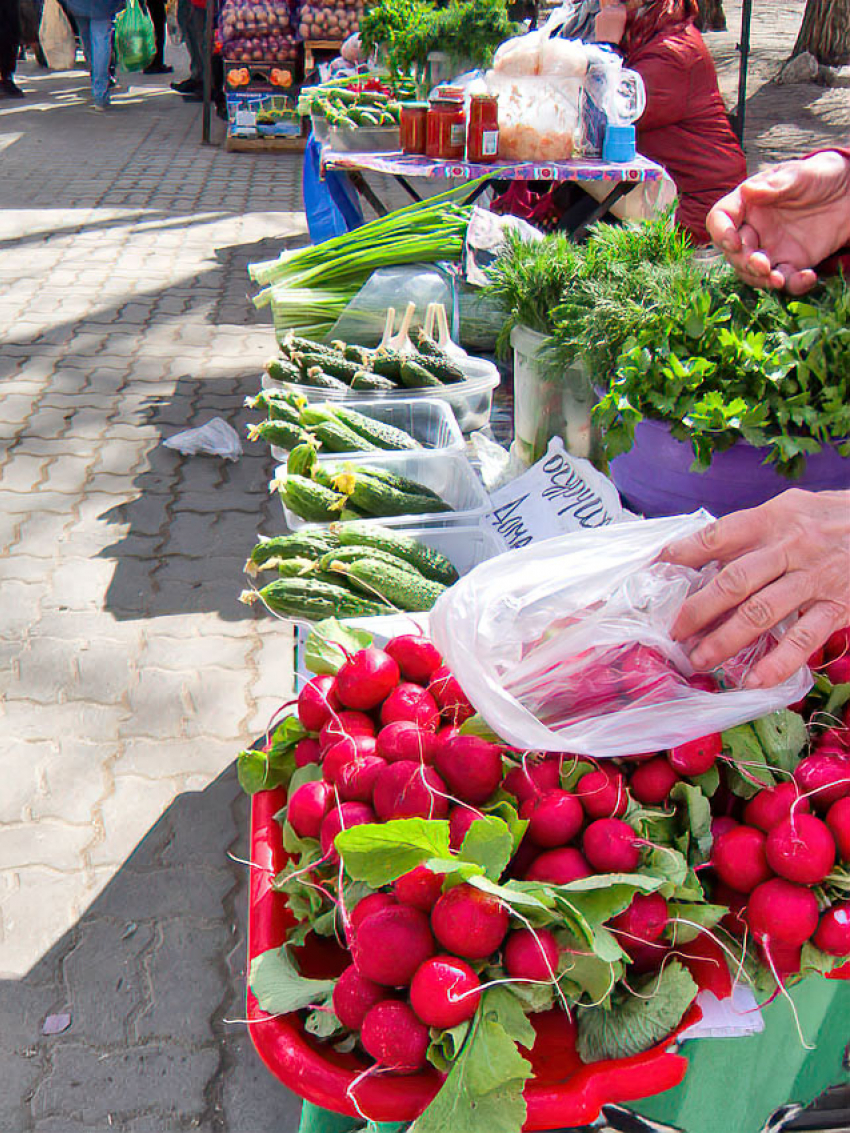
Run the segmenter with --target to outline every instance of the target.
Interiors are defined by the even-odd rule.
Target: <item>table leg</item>
[[[395,179],[404,190],[406,191],[413,201],[417,203],[421,202],[422,198],[404,176],[396,174]]]
[[[605,215],[613,205],[634,189],[642,182],[629,181],[616,184],[612,191],[601,201],[597,201],[588,194],[565,212],[558,224],[557,228],[568,232],[573,239],[578,240],[584,236],[587,227]]]
[[[389,211],[369,185],[359,170],[348,170],[347,174],[356,191],[368,202],[379,217],[386,217]]]

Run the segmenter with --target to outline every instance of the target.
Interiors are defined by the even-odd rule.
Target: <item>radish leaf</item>
[[[492,881],[498,881],[511,858],[514,849],[512,833],[504,821],[495,817],[474,820],[464,838],[459,852],[462,859],[477,863],[483,867],[485,875]]]
[[[578,1010],[577,1051],[585,1064],[606,1059],[627,1057],[645,1051],[665,1039],[679,1024],[699,991],[697,985],[686,969],[677,961],[672,961],[661,972],[638,982],[635,995],[627,994],[608,1010],[591,1007]]]
[[[430,858],[450,858],[449,825],[447,821],[410,818],[392,820],[383,824],[372,823],[353,827],[337,835],[335,845],[344,863],[346,871],[354,880],[364,881],[373,888],[378,888],[391,882]]]
[[[322,1003],[332,994],[335,984],[335,980],[313,980],[301,976],[290,957],[288,949],[286,945],[265,951],[251,961],[248,980],[249,985],[261,1008],[271,1014],[285,1014]]]
[[[304,650],[304,661],[306,666],[312,673],[335,675],[347,658],[347,654],[354,653],[371,645],[372,637],[368,632],[350,627],[332,617],[316,623],[306,642]]]

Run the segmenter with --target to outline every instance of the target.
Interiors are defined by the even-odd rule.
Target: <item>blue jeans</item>
[[[112,51],[113,19],[92,19],[77,16],[76,18],[83,48],[90,72],[92,96],[95,103],[101,105],[107,105],[109,101],[108,94],[109,67]]]

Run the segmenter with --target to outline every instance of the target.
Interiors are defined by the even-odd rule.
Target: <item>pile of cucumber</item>
[[[376,350],[340,342],[325,345],[289,333],[280,344],[281,355],[266,363],[266,371],[273,380],[286,384],[318,388],[342,394],[351,390],[372,393],[390,392],[402,389],[420,389],[447,385],[465,381],[464,371],[443,352],[430,336],[421,329],[417,333],[417,350],[412,353],[400,353],[380,347]]]
[[[270,489],[279,492],[285,505],[298,516],[312,522],[329,522],[340,518],[344,520],[368,517],[387,517],[451,511],[450,505],[428,487],[376,465],[359,465],[349,462],[339,465],[319,462],[315,447],[306,442],[291,449],[286,470],[270,483]]]
[[[342,87],[328,85],[303,90],[298,105],[298,114],[324,118],[332,127],[354,129],[359,127],[386,128],[398,127],[400,120],[400,101],[388,93],[377,90],[356,91]],[[413,98],[413,94],[404,94],[408,98]]]
[[[358,617],[389,613],[396,609],[408,611],[429,611],[443,591],[459,578],[449,559],[414,539],[368,522],[337,522],[329,528],[306,528],[296,533],[260,541],[251,552],[245,568],[250,576],[269,569],[277,571],[278,578],[259,589],[244,591],[240,599],[248,605],[260,600],[276,614],[307,620],[320,620],[326,617]]]
[[[272,445],[289,450],[304,442],[337,453],[421,450],[423,446],[405,431],[376,420],[359,412],[346,403],[310,403],[296,393],[270,389],[244,401],[247,407],[265,412],[266,420],[248,427],[248,440],[261,439]]]

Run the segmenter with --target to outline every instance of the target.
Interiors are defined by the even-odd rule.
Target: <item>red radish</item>
[[[435,874],[424,865],[420,865],[398,878],[393,884],[393,891],[396,898],[401,904],[409,905],[429,914],[441,894],[444,879],[442,875]]]
[[[336,687],[339,698],[347,708],[368,711],[380,705],[397,685],[400,679],[399,667],[393,658],[384,651],[373,646],[358,651],[341,666],[336,676]]]
[[[435,758],[435,767],[447,784],[451,792],[465,802],[475,805],[482,804],[494,793],[502,780],[502,752],[500,746],[476,736],[458,735],[440,747]]]
[[[664,756],[657,756],[639,764],[633,771],[629,779],[629,788],[633,796],[641,803],[654,806],[662,804],[666,801],[673,786],[680,781],[680,777]]]
[[[333,787],[328,783],[321,780],[301,784],[290,797],[287,809],[287,818],[295,833],[302,838],[319,838],[324,819],[333,804]]]
[[[746,919],[757,939],[771,941],[792,945],[801,945],[812,936],[818,925],[818,902],[811,890],[780,878],[773,878],[758,886],[751,892],[746,911]]]
[[[442,746],[448,743],[461,733],[458,727],[452,726],[441,727],[433,736],[431,744],[431,756],[432,762],[436,757],[436,755]]]
[[[645,943],[657,941],[662,935],[669,921],[667,902],[659,893],[636,893],[627,909],[611,920],[610,925],[628,939],[623,944],[628,949],[630,940]]]
[[[408,1005],[396,1000],[384,1000],[370,1009],[363,1021],[360,1033],[362,1045],[381,1067],[400,1073],[411,1073],[425,1066],[430,1037],[428,1028],[421,1023]]]
[[[350,913],[348,925],[348,932],[352,939],[363,920],[380,910],[398,904],[393,895],[382,892],[374,892],[361,899]]]
[[[821,667],[825,659],[824,648],[821,646],[816,649],[808,658],[806,663],[808,668],[811,670],[816,670]]]
[[[435,952],[434,943],[427,915],[411,906],[394,904],[377,910],[362,919],[357,927],[352,946],[353,958],[359,972],[376,983],[389,986],[400,987],[408,985],[418,967]]]
[[[475,710],[464,693],[455,677],[447,667],[442,666],[433,673],[428,685],[428,691],[434,699],[439,707],[443,718],[456,727],[475,714]]]
[[[390,694],[381,707],[381,723],[385,725],[404,720],[413,721],[423,730],[433,732],[437,729],[440,719],[439,708],[430,693],[419,685],[409,682],[401,682]]]
[[[342,972],[338,979],[333,992],[332,999],[334,1013],[343,1025],[353,1030],[359,1030],[368,1011],[374,1006],[386,998],[386,988],[367,979],[358,973],[356,967],[352,964]]]
[[[822,881],[835,865],[835,843],[827,824],[812,815],[802,814],[787,818],[773,828],[767,838],[765,849],[768,865],[780,876],[799,884],[814,885]]]
[[[722,736],[718,733],[714,733],[677,746],[671,749],[668,756],[670,764],[681,776],[695,776],[703,774],[712,768],[722,751]]]
[[[666,955],[670,952],[670,947],[662,942],[635,942],[628,945],[628,954],[631,960],[630,968],[640,974],[655,971],[659,968]]]
[[[846,653],[828,662],[824,667],[824,671],[827,677],[832,684],[842,684],[850,682],[850,653]]]
[[[830,661],[850,654],[850,626],[835,630],[827,640],[823,647],[822,653],[825,658]]]
[[[718,688],[716,681],[710,674],[702,673],[695,673],[689,678],[687,682],[692,688],[711,693],[717,692]]]
[[[330,746],[342,739],[352,736],[362,736],[375,737],[375,728],[371,719],[362,712],[349,710],[338,712],[323,725],[319,734],[319,742],[323,750],[327,750]]]
[[[560,778],[559,760],[547,759],[535,762],[528,758],[521,766],[512,768],[505,776],[502,784],[505,790],[514,795],[520,803],[524,802],[540,793],[558,787]]]
[[[498,899],[465,883],[450,889],[439,898],[431,912],[431,924],[437,940],[448,950],[468,959],[485,959],[499,947],[507,932],[509,923],[508,912]]]
[[[557,975],[560,950],[555,935],[545,928],[538,928],[533,931],[524,928],[509,934],[504,949],[504,964],[509,976],[515,979],[531,980],[552,983]]]
[[[377,754],[389,762],[404,760],[418,762],[433,763],[435,737],[433,733],[422,730],[414,721],[404,720],[389,724],[380,729],[377,736]]]
[[[819,746],[819,750],[823,749],[833,751],[838,751],[846,753],[850,750],[850,730],[844,725],[837,727],[833,727],[825,731],[822,736]]]
[[[438,955],[425,961],[415,973],[410,987],[410,1000],[414,1011],[421,1021],[431,1027],[446,1029],[457,1026],[473,1016],[480,1000],[480,982],[478,976],[468,964],[454,956]]]
[[[794,816],[809,812],[809,801],[801,797],[799,788],[794,781],[786,781],[770,789],[761,791],[748,802],[744,810],[744,819],[747,824],[754,826],[767,833],[790,815],[793,807]]]
[[[758,947],[766,965],[775,968],[777,975],[783,980],[789,976],[795,974],[799,971],[801,962],[801,945],[786,944],[778,941],[771,940],[768,947],[762,944]]]
[[[721,880],[739,892],[749,893],[773,876],[765,855],[766,836],[763,832],[747,825],[740,825],[716,838],[713,845],[711,863]]]
[[[326,749],[321,764],[323,777],[329,782],[335,784],[338,780],[342,769],[353,760],[374,757],[376,749],[376,740],[370,736],[356,735],[358,736],[347,736],[336,742]]]
[[[828,809],[835,801],[850,794],[850,762],[841,755],[824,752],[816,752],[801,760],[793,774],[802,793],[809,795],[812,805],[817,809]]]
[[[483,816],[480,812],[464,806],[456,806],[451,809],[449,816],[450,844],[452,849],[459,849],[472,823]]]
[[[347,801],[371,802],[375,782],[379,773],[386,765],[384,760],[374,755],[358,755],[344,765],[337,776],[336,783],[340,799]]]
[[[336,693],[335,678],[330,675],[319,675],[314,677],[304,685],[297,699],[297,713],[299,720],[306,730],[317,733],[333,714],[341,709],[342,705]]]
[[[720,815],[711,819],[711,832],[713,841],[716,841],[722,834],[739,826],[736,820],[730,817]]]
[[[717,881],[713,888],[712,901],[716,904],[727,906],[730,911],[720,920],[721,925],[734,935],[741,935],[745,927],[744,913],[747,902],[747,895],[732,888],[722,881]]]
[[[446,785],[434,769],[411,761],[401,761],[384,766],[376,778],[373,794],[373,804],[380,820],[384,822],[394,819],[417,817],[436,819],[447,818],[449,804],[446,795]]]
[[[525,873],[525,880],[545,882],[563,885],[582,878],[591,876],[593,872],[584,856],[576,848],[568,847],[547,851],[537,856]]]
[[[583,835],[582,846],[585,857],[592,867],[599,872],[606,873],[633,872],[640,862],[640,847],[637,843],[637,836],[631,827],[620,819],[613,818],[597,819],[587,827]]]
[[[580,802],[574,795],[560,789],[547,792],[522,804],[520,811],[521,818],[529,820],[528,835],[535,844],[544,848],[552,848],[564,845],[573,839],[582,827],[584,819],[584,812]]]
[[[826,816],[826,820],[835,840],[840,860],[850,863],[850,797],[845,797],[832,804]]]
[[[845,902],[834,905],[823,913],[813,939],[815,946],[827,954],[843,957],[850,957],[850,902]]]
[[[323,821],[320,833],[320,842],[323,855],[331,862],[339,861],[339,856],[333,844],[336,837],[341,831],[358,825],[374,823],[376,818],[372,808],[365,804],[357,802],[346,802],[334,807],[328,814]]]
[[[616,770],[609,768],[601,768],[583,776],[575,787],[574,792],[579,799],[587,815],[592,818],[618,817],[625,812],[628,800],[623,776]]]
[[[299,740],[294,749],[294,759],[296,767],[300,768],[310,764],[318,764],[320,761],[321,749],[317,740],[310,737]]]
[[[426,638],[413,635],[405,635],[391,639],[384,649],[396,662],[405,681],[427,684],[433,674],[442,664],[442,657],[434,645]]]

